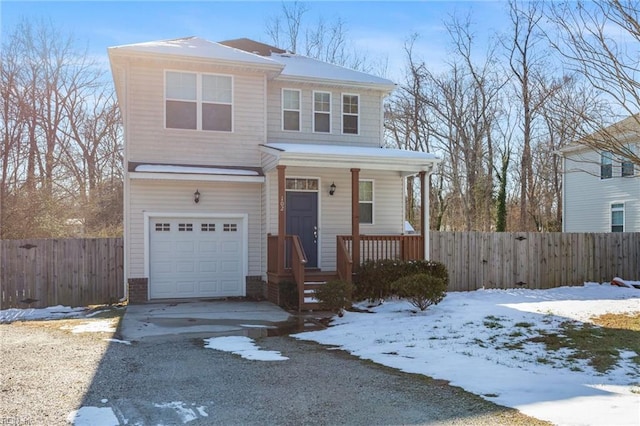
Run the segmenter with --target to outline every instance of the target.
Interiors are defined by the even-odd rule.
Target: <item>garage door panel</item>
[[[217,262],[213,261],[200,261],[198,270],[199,272],[208,273],[213,273],[217,272]]]
[[[213,219],[155,218],[150,221],[150,280],[149,285],[151,298],[208,297],[239,296],[244,295],[243,246],[241,227],[243,222],[233,219]]]

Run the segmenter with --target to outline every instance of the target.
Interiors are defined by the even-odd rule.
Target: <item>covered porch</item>
[[[425,259],[428,254],[428,177],[439,160],[432,154],[392,149],[298,144],[264,144],[262,148],[265,171],[273,180],[271,194],[265,195],[267,200],[276,198],[273,225],[268,231],[266,245],[268,292],[269,299],[277,303],[279,282],[288,281],[296,284],[300,309],[315,309],[313,293],[324,282],[335,279],[351,282],[361,264],[368,260],[388,259],[409,260]],[[405,178],[412,175],[419,176],[421,196],[420,234],[404,234],[404,227],[406,187]],[[317,175],[336,177],[342,172],[348,178],[340,181],[341,200],[333,197],[336,190],[335,181],[328,179],[322,184],[322,177],[317,180],[299,178],[301,171],[315,170]],[[302,219],[290,212],[310,204],[319,211],[324,210],[324,222]],[[373,202],[374,179],[379,193],[375,195],[375,208]],[[363,175],[365,180],[373,183],[364,185],[365,193],[361,194]],[[319,192],[305,198],[304,192]],[[322,250],[316,254],[320,239]],[[393,226],[385,225],[384,221],[393,222]],[[349,182],[349,188],[344,188],[344,182]]]

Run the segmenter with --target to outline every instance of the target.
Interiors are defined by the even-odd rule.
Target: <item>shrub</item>
[[[315,295],[323,309],[341,313],[343,309],[347,308],[351,306],[353,288],[352,284],[339,280],[334,280],[328,282],[317,289]]]
[[[369,300],[384,299],[394,295],[399,295],[399,290],[395,284],[402,277],[418,274],[427,274],[443,280],[446,286],[448,283],[448,274],[445,265],[438,262],[422,260],[414,261],[385,260],[369,261],[365,262],[361,267],[356,278],[354,299],[359,300],[367,299]]]
[[[398,289],[398,295],[408,299],[412,305],[423,311],[429,306],[438,304],[446,295],[447,285],[443,279],[435,276],[423,273],[419,273],[402,277],[394,283],[394,287]]]

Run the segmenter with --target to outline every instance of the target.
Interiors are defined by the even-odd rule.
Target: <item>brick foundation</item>
[[[137,304],[146,303],[148,300],[148,278],[129,278],[128,281],[128,299],[130,304]]]
[[[246,276],[246,296],[253,299],[260,300],[264,300],[266,297],[266,283],[262,280],[261,276]]]

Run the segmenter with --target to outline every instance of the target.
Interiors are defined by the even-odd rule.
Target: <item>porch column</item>
[[[427,261],[430,257],[429,248],[429,221],[430,223],[429,214],[429,197],[429,192],[426,183],[426,172],[422,170],[419,174],[421,189],[421,234],[423,241],[423,251],[424,249],[423,258]]]
[[[286,186],[285,177],[285,172],[286,166],[278,165],[276,167],[278,175],[278,235],[277,254],[278,264],[277,271],[279,275],[284,273],[285,242],[286,224],[286,198],[285,190]]]
[[[352,250],[353,272],[357,272],[359,270],[360,262],[360,233],[359,228],[360,224],[359,211],[359,175],[360,169],[356,168],[350,169],[352,176],[352,243]]]

